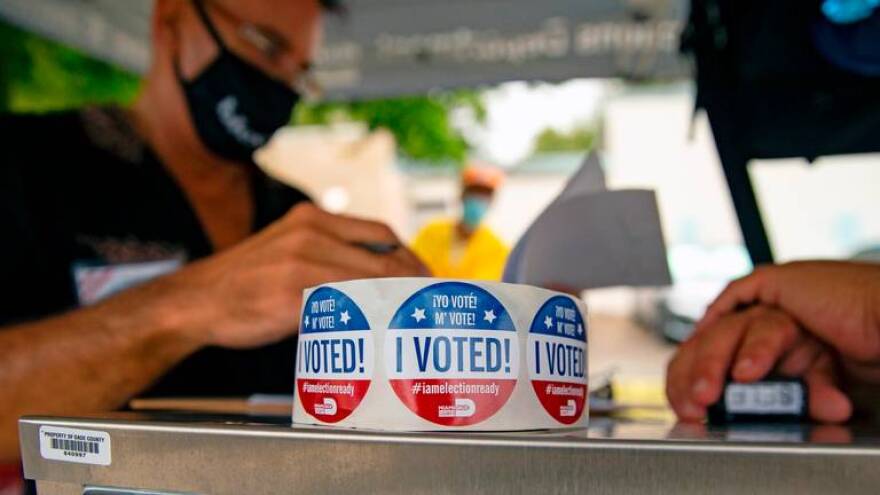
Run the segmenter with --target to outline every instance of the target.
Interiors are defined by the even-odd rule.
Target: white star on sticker
[[[550,316],[546,316],[544,320],[544,323],[547,329],[548,329],[552,328],[553,324],[553,321],[551,317]]]
[[[494,309],[491,310],[485,311],[484,312],[484,320],[489,322],[491,325],[497,317],[494,313]]]
[[[580,324],[578,324],[577,331],[579,335],[583,333],[583,326]]]
[[[415,319],[417,323],[421,321],[422,320],[426,319],[425,310],[426,309],[416,307],[413,312],[410,316]]]
[[[351,319],[348,310],[347,310],[340,313],[340,320],[345,326]]]
[[[307,315],[305,318],[304,324],[306,329],[308,329],[310,324],[310,317]]]

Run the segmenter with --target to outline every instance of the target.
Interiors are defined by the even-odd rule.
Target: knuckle
[[[760,320],[764,320],[775,321],[775,316],[774,314],[775,310],[763,305],[756,305],[748,308],[745,312],[749,319],[753,321],[757,319]]]
[[[767,264],[763,265],[760,265],[754,268],[752,272],[748,277],[759,282],[762,282],[773,276],[780,268],[778,265]]]
[[[309,221],[315,218],[318,212],[317,206],[310,202],[302,202],[292,208],[289,213],[291,219],[299,221]]]
[[[288,241],[289,248],[295,253],[301,253],[313,246],[317,241],[317,234],[310,229],[297,229],[297,230],[289,234]]]

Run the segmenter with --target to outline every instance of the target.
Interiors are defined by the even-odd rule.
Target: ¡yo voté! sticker
[[[322,422],[335,423],[347,418],[358,406],[369,388],[373,364],[373,341],[368,322],[359,307],[341,291],[328,287],[321,287],[312,292],[305,304],[302,316],[298,345],[296,377],[297,393],[306,412]]]
[[[447,426],[474,425],[492,416],[506,403],[515,386],[518,370],[518,342],[514,325],[508,312],[493,295],[476,285],[458,282],[441,282],[422,289],[407,299],[392,318],[385,340],[385,361],[391,386],[402,402],[417,415],[436,424]]]
[[[586,356],[587,328],[582,316],[575,303],[569,297],[555,296],[548,300],[537,312],[530,329],[527,353],[530,379],[534,390],[539,400],[547,412],[560,423],[573,424],[582,416],[587,395]]]

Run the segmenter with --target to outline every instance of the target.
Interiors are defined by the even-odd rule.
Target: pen
[[[355,242],[354,244],[373,253],[378,254],[387,254],[392,252],[398,249],[400,245],[396,243],[366,242]]]

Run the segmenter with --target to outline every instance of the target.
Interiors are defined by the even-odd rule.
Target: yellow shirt
[[[414,239],[412,249],[431,270],[435,277],[488,280],[501,280],[509,249],[488,227],[479,226],[467,241],[460,239],[456,230],[456,222],[449,220],[437,220],[426,225]]]

